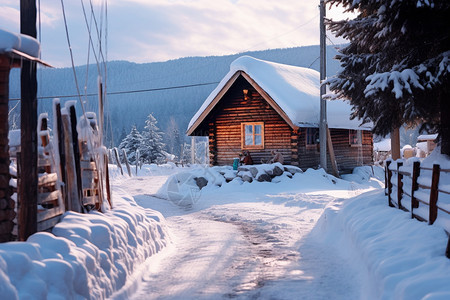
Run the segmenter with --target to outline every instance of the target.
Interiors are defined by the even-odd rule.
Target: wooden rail
[[[392,161],[387,161],[385,171],[385,192],[388,197],[388,206],[395,207],[411,213],[411,217],[426,222],[430,225],[434,224],[439,214],[445,214],[444,217],[450,219],[450,210],[439,203],[439,193],[450,194],[450,191],[439,188],[439,181],[442,173],[450,173],[450,169],[441,169],[439,164],[434,164],[432,168],[421,166],[419,160],[413,163],[412,173],[399,169],[403,166],[403,162],[397,162],[397,168],[390,168]],[[418,182],[421,175],[422,171],[432,171],[431,178],[431,184],[429,185]],[[429,191],[429,197],[428,202],[415,196],[419,189]],[[417,210],[425,205],[428,210],[428,216],[418,214]],[[450,259],[450,233],[446,231],[449,236],[446,252],[446,257]],[[403,206],[404,194],[411,199],[409,207]],[[410,190],[405,190],[404,186],[406,177],[411,181],[411,186]],[[393,199],[393,188],[396,187],[396,200]]]

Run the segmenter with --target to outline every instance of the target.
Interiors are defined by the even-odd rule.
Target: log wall
[[[265,162],[271,158],[270,150],[279,150],[283,155],[285,164],[297,165],[303,169],[318,167],[320,159],[319,150],[319,145],[306,145],[306,128],[292,129],[266,101],[243,77],[239,77],[224,95],[216,106],[203,121],[194,135],[209,135],[210,164],[215,165],[232,165],[234,159],[243,151],[241,141],[242,136],[241,129],[241,123],[264,122],[264,149],[253,149],[249,150],[255,164]],[[333,145],[338,168],[341,173],[349,172],[356,166],[373,163],[373,147],[372,132],[363,130],[361,145],[350,145],[349,129],[329,129]],[[248,100],[244,96],[243,89],[248,89]],[[331,162],[328,156],[328,166],[331,171]]]
[[[330,129],[331,138],[339,172],[344,173],[350,172],[354,167],[364,165],[370,165],[373,161],[373,144],[372,133],[369,131],[362,131],[362,145],[350,145],[349,134],[349,129]],[[304,169],[317,167],[320,162],[320,154],[319,145],[306,145],[306,128],[301,128],[299,131],[298,145],[299,161],[299,166]],[[331,168],[331,162],[328,154],[327,159],[327,166],[330,172]]]
[[[210,156],[210,162],[214,165],[232,165],[234,158],[237,158],[242,151],[241,138],[241,123],[246,122],[264,122],[264,149],[251,149],[249,151],[255,164],[258,164],[271,158],[270,150],[278,150],[283,154],[286,164],[291,164],[292,160],[291,141],[291,128],[279,115],[251,86],[246,80],[240,77],[235,83],[227,92],[219,103],[210,114],[208,122],[209,126]],[[248,100],[244,99],[243,89],[248,89]]]

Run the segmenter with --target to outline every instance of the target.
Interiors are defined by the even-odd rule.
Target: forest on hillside
[[[319,70],[319,46],[301,47],[250,52],[224,56],[196,57],[189,57],[163,62],[145,63],[139,64],[126,61],[113,61],[107,63],[107,92],[112,94],[108,95],[105,110],[105,143],[107,147],[118,146],[125,135],[129,133],[134,124],[140,132],[143,131],[148,114],[153,114],[157,121],[160,129],[164,132],[175,123],[183,135],[191,118],[217,84],[229,70],[230,63],[241,55],[248,55],[261,59]],[[77,91],[72,68],[40,68],[37,75],[38,79],[38,112],[48,112],[51,125],[52,121],[52,97],[59,96],[63,105],[65,101],[77,100]],[[97,65],[75,67],[81,94],[93,94],[84,98],[86,110],[97,112]],[[19,121],[20,105],[15,106],[20,95],[20,72],[17,68],[11,71],[10,86],[10,128],[16,128],[21,125]],[[339,62],[333,59],[337,52],[334,47],[328,46],[328,76],[334,75],[339,68]],[[191,87],[177,88],[184,85],[207,84]],[[77,111],[81,114],[81,107],[77,104]]]

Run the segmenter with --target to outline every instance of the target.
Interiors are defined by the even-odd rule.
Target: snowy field
[[[382,181],[384,176],[381,168],[361,167],[352,174],[338,179],[319,170],[309,170],[289,176],[284,173],[268,182],[244,182],[238,177],[227,183],[220,172],[225,173],[229,180],[231,169],[195,167],[181,168],[169,165],[146,165],[134,176],[122,175],[111,165],[114,208],[105,214],[94,213],[87,215],[67,213],[51,233],[36,233],[25,243],[0,243],[0,295],[4,299],[212,299],[450,299],[450,261],[444,255],[448,237],[442,228],[411,220],[408,213],[388,207]],[[209,181],[201,190],[194,184],[200,176]]]

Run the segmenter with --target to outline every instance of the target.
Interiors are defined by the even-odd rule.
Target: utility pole
[[[19,193],[20,197],[19,202],[19,240],[24,241],[31,235],[37,231],[37,201],[38,193],[37,162],[37,85],[36,72],[37,62],[25,59],[22,61],[21,76],[21,157],[19,189]],[[37,37],[36,26],[36,0],[20,0],[20,29],[21,33],[35,38]]]
[[[319,130],[320,154],[320,165],[323,169],[327,170],[327,118],[326,101],[322,98],[326,92],[326,89],[325,85],[320,85],[320,125]],[[324,0],[320,0],[320,84],[325,80],[326,76],[326,34],[324,21],[325,15],[325,5]]]

